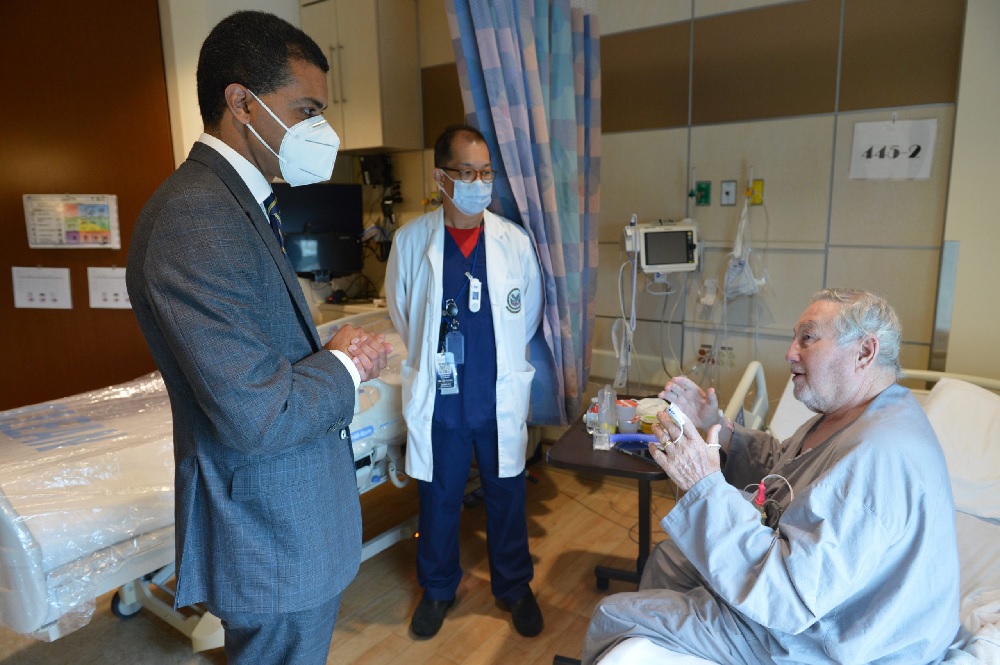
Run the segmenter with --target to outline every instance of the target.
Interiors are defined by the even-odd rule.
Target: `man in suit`
[[[339,140],[320,115],[327,99],[327,58],[309,37],[280,18],[261,12],[237,12],[217,24],[202,46],[197,71],[198,98],[205,130],[183,164],[150,198],[136,222],[128,258],[127,286],[136,317],[167,386],[172,408],[176,467],[177,607],[203,602],[223,623],[229,663],[325,663],[342,592],[360,565],[361,519],[349,431],[358,383],[377,376],[391,350],[382,337],[345,324],[324,346],[319,338],[293,269],[284,254],[279,220],[269,223],[272,178],[280,175],[293,185],[329,179]]]

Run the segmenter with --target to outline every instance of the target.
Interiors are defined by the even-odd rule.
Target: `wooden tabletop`
[[[667,479],[667,475],[660,467],[615,450],[602,451],[593,449],[593,436],[587,433],[583,422],[576,422],[548,449],[547,460],[554,467],[577,471],[591,472],[634,479],[651,481]]]

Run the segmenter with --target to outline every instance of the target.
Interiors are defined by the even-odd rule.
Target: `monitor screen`
[[[295,271],[299,276],[317,281],[323,281],[360,272],[363,267],[363,248],[361,237],[363,229],[362,185],[323,183],[293,187],[285,183],[274,183],[273,187],[281,212],[281,218],[287,253]]]
[[[646,259],[652,265],[689,263],[688,248],[691,243],[691,232],[654,232],[644,234]]]
[[[645,273],[659,273],[698,270],[697,232],[695,226],[684,224],[673,224],[671,225],[643,225],[639,227],[640,241],[640,266]]]

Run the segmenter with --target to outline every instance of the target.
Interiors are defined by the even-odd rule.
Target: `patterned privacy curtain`
[[[487,138],[494,164],[501,174],[495,182],[494,211],[526,227],[536,245],[543,274],[546,303],[543,324],[531,344],[531,361],[536,369],[530,420],[532,424],[568,424],[582,412],[581,400],[590,371],[597,272],[600,163],[600,84],[599,29],[593,0],[446,0],[467,122],[479,128]]]

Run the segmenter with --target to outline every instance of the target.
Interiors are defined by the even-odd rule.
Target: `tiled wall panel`
[[[954,106],[946,106],[892,109],[874,112],[843,113],[838,116],[836,163],[831,214],[830,242],[835,245],[888,246],[940,246],[942,241],[954,124]],[[894,113],[899,120],[937,119],[937,131],[930,178],[926,180],[866,180],[850,179],[849,174],[855,124],[861,122],[890,121]]]
[[[752,167],[754,179],[764,179],[764,206],[751,207],[752,235],[757,242],[806,243],[821,245],[825,242],[828,214],[833,133],[834,123],[831,115],[694,127],[691,132],[691,160],[695,180],[711,181],[712,205],[692,207],[691,212],[699,221],[701,233],[707,240],[733,243],[744,198],[743,194]],[[722,206],[718,203],[722,180],[737,180],[737,206]]]
[[[602,242],[618,242],[624,226],[635,212],[640,223],[671,219],[678,220],[685,216],[687,170],[688,130],[684,128],[604,134],[602,138],[600,238]]]

